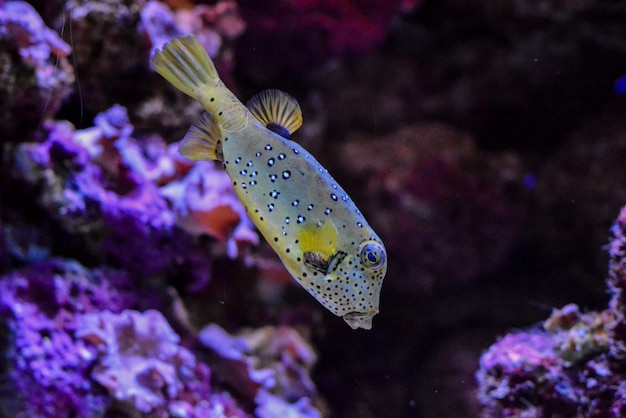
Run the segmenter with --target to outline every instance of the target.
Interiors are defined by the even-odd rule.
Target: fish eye
[[[386,254],[384,249],[381,244],[375,241],[371,240],[370,241],[366,241],[361,245],[360,258],[362,263],[367,267],[371,269],[376,270],[382,267],[386,260]]]

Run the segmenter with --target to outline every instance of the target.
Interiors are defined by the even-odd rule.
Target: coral
[[[71,26],[71,42],[72,52],[78,76],[78,90],[70,105],[80,108],[80,113],[89,116],[109,107],[121,100],[128,106],[133,102],[129,99],[133,97],[143,97],[150,93],[150,84],[145,82],[149,52],[137,28],[140,20],[140,12],[146,0],[88,0],[71,0],[64,3],[62,11],[69,17],[60,21],[59,26],[66,23]]]
[[[198,287],[207,282],[211,269],[211,258],[207,257],[205,244],[179,227],[176,213],[196,214],[199,206],[205,211],[195,234],[210,232],[215,237],[227,242],[233,258],[241,248],[258,242],[258,238],[232,190],[228,191],[225,185],[230,183],[217,172],[206,166],[189,171],[190,165],[174,155],[175,151],[155,135],[139,139],[132,137],[133,128],[130,124],[124,108],[116,106],[96,117],[96,126],[77,131],[67,122],[47,123],[48,135],[43,143],[24,143],[19,145],[7,170],[20,186],[14,185],[14,200],[25,199],[24,194],[35,200],[48,218],[38,220],[48,225],[50,220],[63,231],[76,239],[82,239],[83,245],[67,250],[74,253],[79,252],[95,259],[109,259],[137,274],[144,276],[167,274],[179,276],[187,271],[191,280]],[[198,180],[205,183],[200,193],[192,196],[192,204],[172,191],[176,184],[197,184]],[[206,205],[219,207],[217,212],[206,216]],[[171,187],[166,184],[180,180]]]
[[[480,361],[480,370],[477,374],[479,385],[479,400],[483,406],[482,416],[487,417],[507,416],[512,417],[541,416],[622,416],[626,411],[626,387],[622,383],[625,376],[615,369],[616,365],[608,355],[609,343],[607,336],[611,321],[611,314],[607,312],[575,315],[579,319],[573,319],[571,309],[578,310],[571,305],[553,313],[549,321],[554,322],[556,316],[567,316],[565,329],[555,328],[553,323],[550,331],[539,330],[514,333],[506,336],[484,353]]]
[[[217,170],[212,162],[201,162],[196,164],[182,180],[170,183],[162,189],[162,193],[170,202],[177,216],[177,224],[192,235],[206,234],[222,240],[228,239],[228,254],[232,257],[237,257],[239,244],[251,243],[258,244],[258,236],[254,231],[254,226],[248,217],[233,190],[228,174],[222,170]]]
[[[177,416],[195,418],[214,416],[243,417],[250,416],[241,405],[254,405],[260,416],[270,417],[281,411],[289,416],[319,418],[321,413],[309,400],[319,401],[309,374],[316,358],[312,349],[293,329],[268,327],[234,336],[228,334],[216,325],[211,325],[199,335],[201,343],[210,346],[215,354],[215,368],[200,361],[195,353],[185,346],[161,313],[150,308],[163,308],[162,300],[137,287],[126,273],[105,268],[89,270],[74,262],[55,259],[0,277],[0,312],[3,318],[1,326],[6,353],[2,370],[3,392],[13,395],[0,398],[3,416],[57,417],[62,416],[106,416],[113,411],[123,411],[123,416],[146,414],[153,417]],[[243,382],[255,382],[256,389],[245,393],[245,387],[231,386],[229,392],[215,385],[216,380],[233,384],[232,367],[241,373],[237,376]],[[197,348],[200,355],[206,356],[206,348]],[[149,307],[143,313],[133,309]]]
[[[402,12],[407,12],[416,6],[420,1],[385,1],[355,0],[311,1],[305,0],[264,3],[251,0],[240,0],[241,15],[248,24],[248,29],[240,41],[238,61],[244,69],[252,69],[246,74],[254,79],[266,81],[286,73],[292,75],[307,71],[333,58],[345,58],[354,54],[371,51],[381,45],[394,18]]]
[[[3,416],[20,416],[20,412],[26,416],[49,417],[72,416],[89,416],[93,414],[103,414],[109,403],[105,393],[89,379],[91,352],[85,344],[74,339],[73,335],[81,315],[106,309],[112,312],[118,312],[136,305],[136,290],[126,274],[108,269],[88,270],[73,261],[51,260],[12,273],[0,278],[0,310],[2,317],[3,349],[7,350],[2,375],[3,389],[12,395],[1,397],[0,404]]]
[[[483,417],[507,416],[514,417],[539,416],[624,416],[626,412],[626,375],[624,371],[624,324],[623,293],[625,281],[626,211],[624,206],[612,229],[613,238],[608,247],[610,258],[608,282],[612,295],[608,310],[600,312],[581,313],[576,305],[571,304],[553,312],[550,318],[544,322],[541,329],[517,332],[507,335],[491,347],[482,355],[477,376],[479,384],[479,400],[483,406]]]
[[[0,101],[2,105],[0,112],[0,123],[3,128],[3,140],[15,140],[19,137],[31,135],[44,118],[56,114],[62,103],[70,92],[70,87],[74,80],[74,72],[67,58],[70,53],[70,47],[53,31],[46,26],[37,12],[30,4],[20,1],[10,1],[0,3],[0,60],[2,70],[0,72]],[[19,114],[19,119],[13,116]]]
[[[613,325],[610,331],[613,341],[611,348],[612,355],[623,361],[626,357],[626,251],[626,208],[622,208],[616,221],[611,228],[612,238],[608,246],[609,258],[609,266],[608,283],[611,294],[611,299],[609,303],[609,307],[616,317]]]
[[[106,389],[110,397],[119,401],[122,409],[131,415],[135,411],[157,417],[174,416],[184,411],[184,416],[193,417],[214,416],[228,404],[228,395],[217,393],[215,398],[210,385],[210,371],[206,365],[198,362],[193,354],[187,349],[179,345],[180,338],[171,328],[160,312],[152,310],[142,312],[125,310],[119,313],[103,312],[83,315],[79,320],[75,335],[96,349],[97,355],[91,374],[92,378]],[[232,404],[227,416],[244,417],[245,413]]]
[[[210,56],[214,58],[219,54],[224,42],[232,41],[237,38],[245,31],[246,25],[239,15],[238,6],[236,2],[228,0],[222,0],[213,5],[196,5],[191,8],[180,8],[172,11],[165,3],[157,1],[148,1],[142,10],[141,15],[142,26],[148,35],[153,48],[159,48],[167,41],[176,36],[186,34],[194,34],[207,51]]]
[[[263,411],[264,416],[271,416],[272,412],[293,410],[294,416],[303,416],[312,417],[319,416],[319,411],[309,404],[309,400],[317,400],[316,387],[310,379],[309,374],[317,359],[316,354],[307,342],[293,329],[286,327],[265,327],[231,336],[217,325],[213,324],[204,328],[198,335],[199,341],[213,353],[212,368],[216,370],[232,390],[248,398],[255,399],[258,411]]]

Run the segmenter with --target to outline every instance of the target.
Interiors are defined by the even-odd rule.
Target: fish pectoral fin
[[[308,251],[303,254],[304,261],[307,266],[322,273],[326,276],[332,273],[346,256],[347,255],[345,252],[339,251],[332,255],[327,259],[321,254],[317,252],[313,251]]]
[[[222,142],[222,136],[221,131],[215,120],[210,113],[205,112],[190,128],[185,136],[182,140],[179,146],[179,153],[184,157],[195,161],[202,160],[216,160],[223,161]]]
[[[298,245],[303,255],[304,262],[310,267],[319,271],[325,274],[328,269],[330,258],[335,254],[338,232],[332,221],[318,221],[310,223],[305,226],[298,232],[297,237]]]
[[[304,262],[307,266],[324,274],[325,275],[328,270],[329,262],[323,255],[317,252],[313,251],[308,251],[303,253]]]
[[[178,89],[184,93],[198,100],[202,88],[208,83],[220,79],[215,67],[209,56],[196,37],[190,35],[175,38],[164,45],[162,49],[156,51],[151,60],[151,64],[155,71],[162,76]]]
[[[284,92],[274,89],[269,89],[258,93],[249,100],[246,106],[258,121],[262,123],[270,130],[288,139],[302,124],[302,113],[299,105],[296,99]]]

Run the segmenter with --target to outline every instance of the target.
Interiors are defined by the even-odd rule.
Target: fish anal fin
[[[220,129],[215,120],[210,113],[205,112],[190,128],[185,136],[182,140],[179,146],[179,153],[184,157],[195,161],[202,160],[216,160],[223,161],[222,142],[222,134]]]
[[[288,139],[302,124],[302,113],[299,105],[295,98],[282,91],[274,89],[269,89],[261,92],[252,97],[248,102],[246,106],[258,121],[265,125],[268,129]]]

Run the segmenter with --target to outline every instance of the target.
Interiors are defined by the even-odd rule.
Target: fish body
[[[353,328],[371,329],[372,319],[379,311],[379,297],[387,265],[385,246],[347,194],[322,165],[300,145],[288,138],[301,124],[301,111],[294,98],[278,90],[266,90],[253,97],[246,108],[221,82],[209,57],[193,36],[173,39],[154,55],[152,64],[156,71],[182,91],[199,101],[207,111],[190,129],[179,148],[182,155],[195,160],[213,159],[222,161],[237,194],[256,226],[278,255],[289,272],[313,297],[334,314],[341,317]]]

